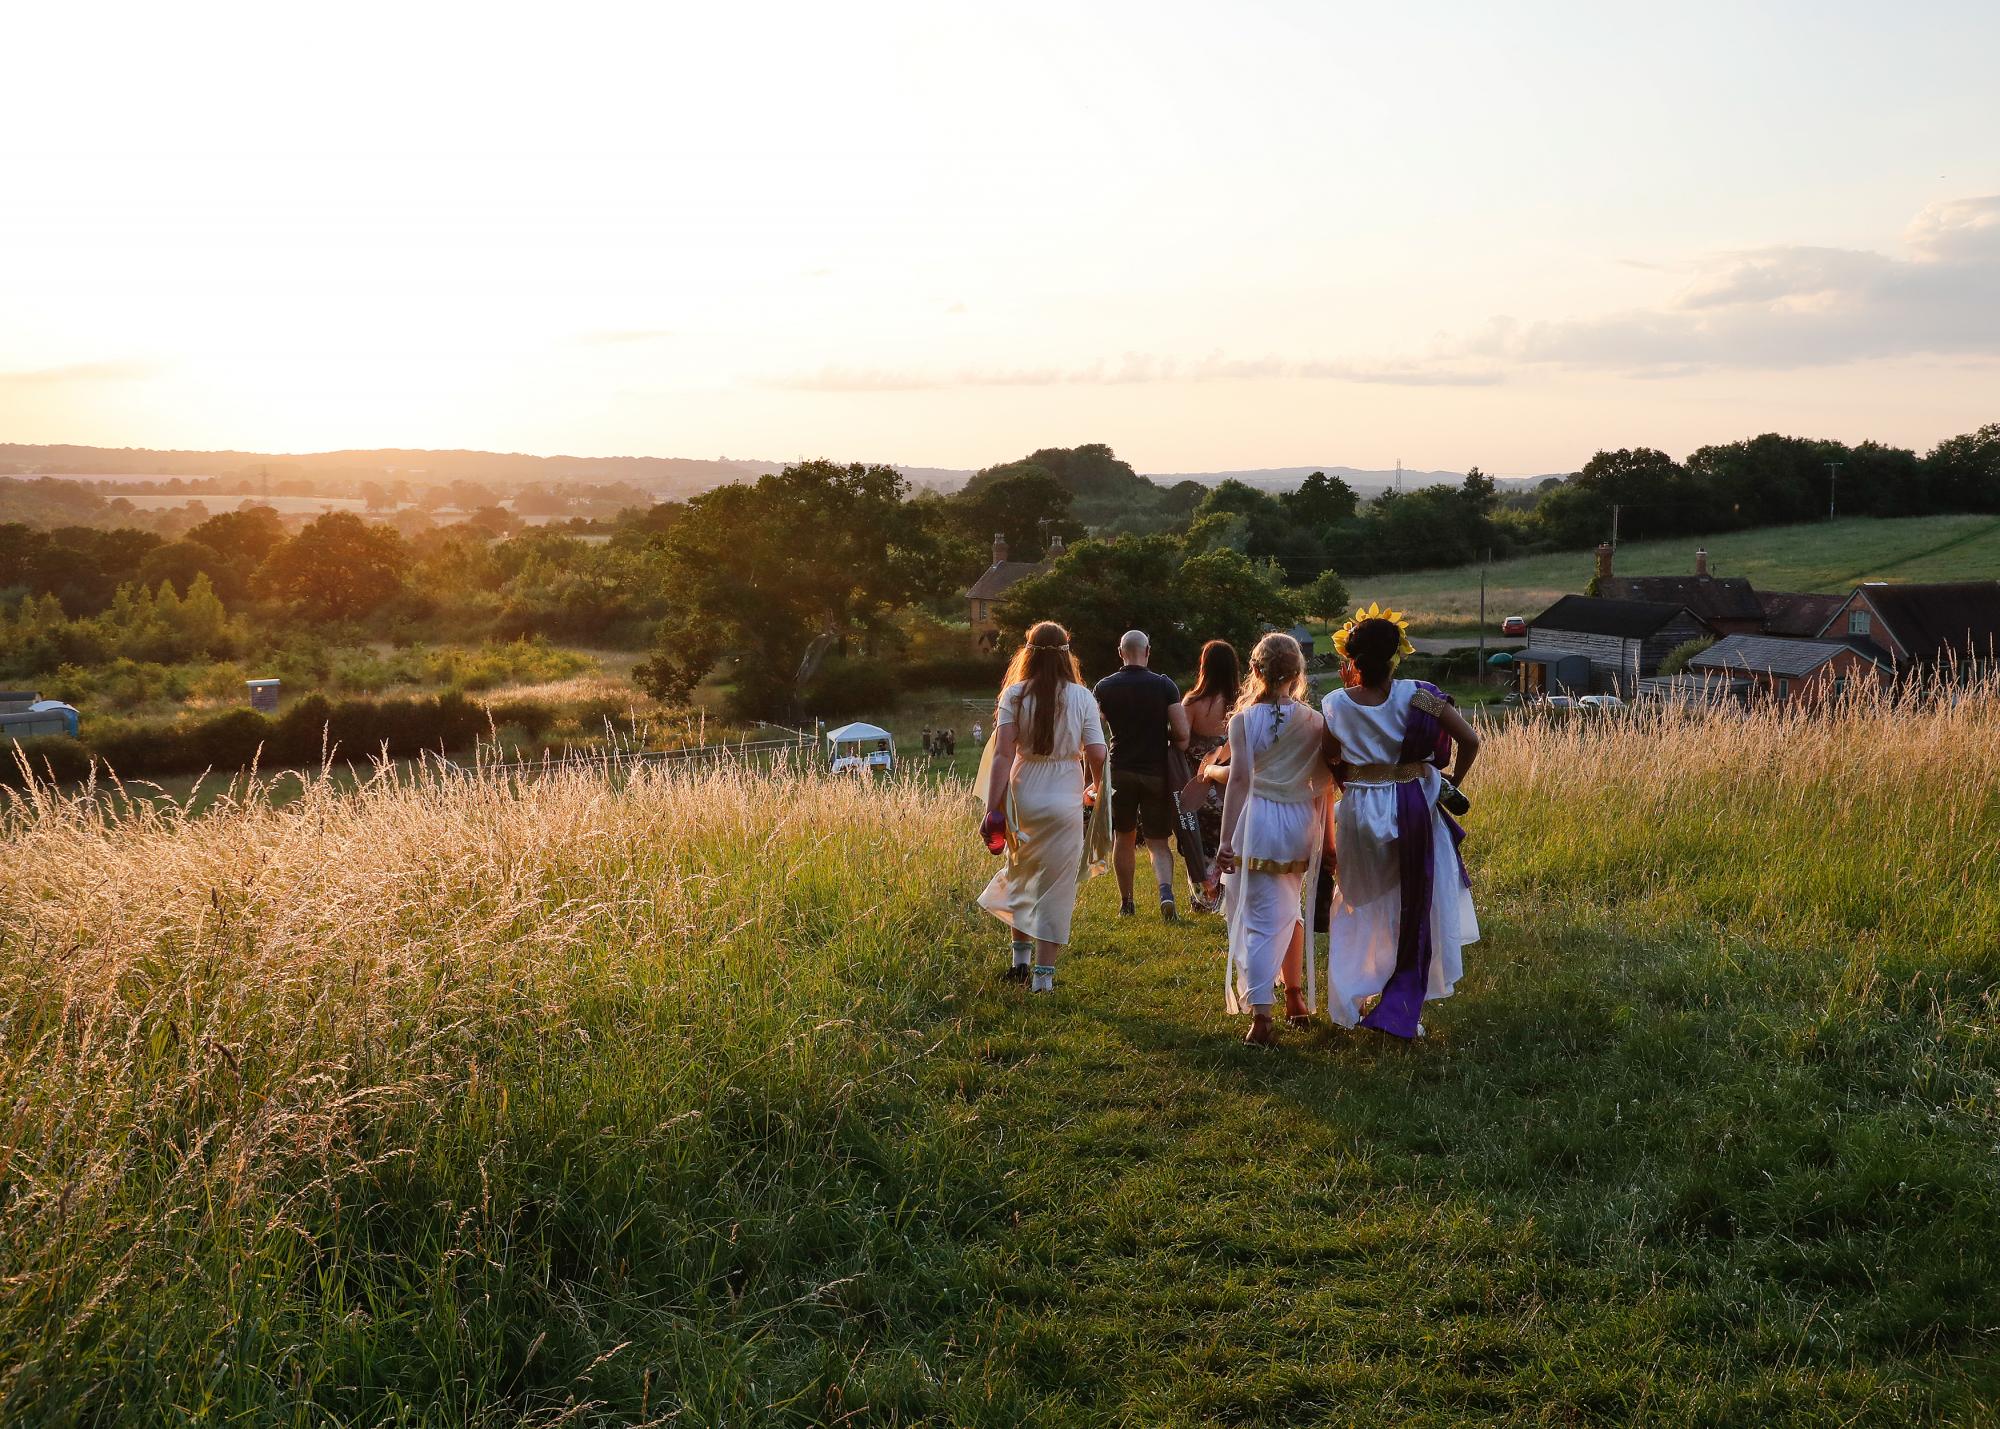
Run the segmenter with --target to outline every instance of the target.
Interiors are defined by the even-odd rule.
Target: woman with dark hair
[[[1219,847],[1223,798],[1221,780],[1210,776],[1226,746],[1228,720],[1236,705],[1242,680],[1237,652],[1228,641],[1217,639],[1206,642],[1200,651],[1197,683],[1182,699],[1189,720],[1190,736],[1186,754],[1202,784],[1194,806],[1204,853],[1211,859]],[[1197,912],[1213,912],[1216,906],[1203,889],[1197,888],[1190,899]]]
[[[1411,649],[1401,615],[1371,605],[1335,634],[1334,647],[1346,661],[1346,686],[1328,695],[1321,705],[1330,739],[1337,745],[1335,773],[1343,791],[1333,813],[1337,884],[1329,919],[1328,1006],[1333,1021],[1344,1026],[1364,1025],[1405,1038],[1420,1036],[1423,1002],[1449,996],[1462,972],[1462,947],[1479,939],[1478,927],[1459,847],[1464,831],[1439,805],[1451,763],[1450,786],[1457,787],[1479,756],[1480,736],[1440,690],[1427,682],[1394,678],[1395,667]],[[1379,994],[1379,1002],[1363,1017],[1360,1004]]]
[[[1094,813],[1108,812],[1109,800],[1101,795],[1106,747],[1098,706],[1071,651],[1069,633],[1052,621],[1034,625],[1010,664],[996,710],[994,731],[976,786],[987,803],[981,832],[1006,858],[978,903],[1010,926],[1013,933],[1011,979],[1029,982],[1032,992],[1053,991],[1057,958],[1068,940],[1080,880],[1089,857],[1084,809],[1091,790],[1097,790]],[[1100,816],[1096,832],[1108,853],[1108,824]]]

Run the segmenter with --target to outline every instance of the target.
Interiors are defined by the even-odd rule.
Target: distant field
[[[1706,543],[1714,575],[1747,576],[1759,589],[1838,592],[1862,580],[1931,581],[2000,577],[2000,518],[1989,516],[1941,516],[1892,520],[1857,519],[1729,534],[1708,539],[1686,538],[1621,545],[1615,564],[1620,575],[1691,574],[1695,548]],[[1472,628],[1478,620],[1479,568],[1465,567],[1352,579],[1350,585],[1356,600],[1381,600],[1415,616],[1422,629]],[[1516,614],[1532,617],[1562,594],[1583,591],[1591,576],[1593,556],[1586,550],[1497,562],[1488,569],[1488,622]]]

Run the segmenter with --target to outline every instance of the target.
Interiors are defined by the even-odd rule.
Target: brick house
[[[975,647],[983,651],[994,649],[999,641],[999,627],[992,615],[992,607],[1015,583],[1044,569],[1063,552],[1064,544],[1061,536],[1052,537],[1046,556],[1039,562],[1010,561],[1008,544],[1003,534],[996,533],[993,539],[993,562],[965,593],[969,603],[970,624]]]
[[[1838,641],[1737,634],[1729,635],[1687,661],[1690,674],[1738,685],[1745,700],[1808,705],[1819,705],[1862,682],[1880,682],[1887,673],[1887,661],[1872,652]]]
[[[1990,660],[2000,655],[2000,580],[1926,584],[1863,583],[1840,603],[1818,633],[1820,639],[1841,641],[1867,648],[1901,669],[1925,669],[1957,661]]]
[[[1683,643],[1715,633],[1684,604],[1566,594],[1530,623],[1528,646],[1515,656],[1522,695],[1611,693],[1630,698],[1642,678],[1656,674],[1666,655]]]

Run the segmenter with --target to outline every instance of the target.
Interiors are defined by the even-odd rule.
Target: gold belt
[[[1342,763],[1339,768],[1343,783],[1402,783],[1419,781],[1430,766],[1425,763]]]

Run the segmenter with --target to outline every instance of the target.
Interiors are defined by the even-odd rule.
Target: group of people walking
[[[1176,847],[1197,881],[1190,900],[1198,911],[1223,911],[1228,932],[1224,1006],[1252,1018],[1246,1041],[1273,1044],[1280,994],[1287,1026],[1309,1026],[1319,998],[1318,924],[1325,920],[1327,1012],[1336,1025],[1367,1026],[1404,1038],[1421,1036],[1423,1002],[1449,995],[1462,972],[1462,948],[1479,936],[1452,805],[1479,752],[1479,735],[1437,687],[1393,675],[1410,646],[1400,617],[1369,607],[1335,634],[1344,684],[1313,708],[1300,645],[1283,632],[1262,637],[1243,672],[1234,648],[1219,640],[1203,647],[1196,686],[1184,698],[1173,680],[1150,669],[1150,641],[1135,629],[1119,642],[1120,670],[1088,688],[1063,626],[1043,621],[1029,630],[1006,675],[977,787],[987,806],[981,833],[1005,861],[978,900],[1012,931],[1012,976],[1038,992],[1052,992],[1082,879],[1109,864],[1116,870],[1123,916],[1134,916],[1138,844],[1146,843],[1163,918],[1176,919]]]

